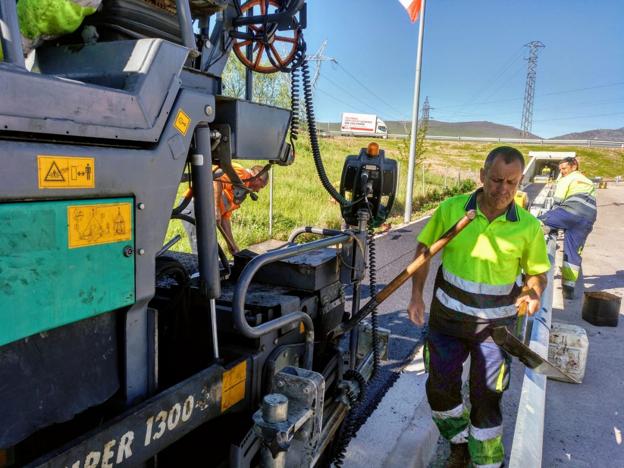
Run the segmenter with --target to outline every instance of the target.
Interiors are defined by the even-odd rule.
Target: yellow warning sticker
[[[37,155],[38,171],[38,187],[41,189],[68,189],[91,188],[95,188],[95,158]]]
[[[174,126],[182,135],[186,135],[191,123],[191,119],[184,111],[180,109],[177,114],[175,119]]]
[[[69,248],[76,248],[132,240],[132,208],[131,203],[112,203],[110,204],[78,205],[68,206],[67,210],[68,220],[68,242]]]
[[[222,384],[221,407],[222,412],[226,410],[243,399],[245,396],[246,378],[247,370],[247,361],[245,360],[231,369],[224,372]]]

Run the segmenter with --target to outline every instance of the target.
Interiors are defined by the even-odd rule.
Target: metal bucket
[[[597,326],[607,326],[616,327],[618,324],[619,314],[621,303],[621,297],[610,293],[599,291],[584,292],[584,301],[582,311],[582,318],[586,321]]]

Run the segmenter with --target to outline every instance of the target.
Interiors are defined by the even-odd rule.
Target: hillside
[[[498,124],[486,121],[460,122],[446,122],[430,120],[428,134],[434,136],[456,136],[479,137],[512,138],[522,138],[522,134],[521,130],[514,127]],[[409,134],[411,126],[411,121],[394,121],[384,120],[388,128],[389,134]],[[328,131],[340,131],[340,122],[321,122],[316,125],[320,129]],[[531,134],[527,138],[539,138],[541,137]]]
[[[589,131],[571,133],[555,137],[553,139],[587,140],[595,140],[618,141],[624,141],[624,127],[617,129],[603,129],[587,130]]]
[[[340,209],[323,188],[317,177],[308,139],[302,135],[296,143],[297,155],[294,165],[286,167],[276,166],[274,176],[274,197],[273,238],[286,239],[291,230],[298,226],[309,225],[333,228],[339,228],[341,224]],[[440,192],[468,179],[478,181],[480,168],[485,157],[498,144],[485,142],[464,142],[426,141],[424,156],[418,160],[425,163],[415,170],[413,218],[420,216],[430,206],[423,206],[418,200],[425,193]],[[599,176],[611,178],[617,175],[624,175],[624,150],[608,148],[564,147],[552,145],[514,145],[526,156],[530,150],[545,151],[576,151],[584,173],[590,177]],[[243,207],[234,213],[233,224],[234,234],[241,247],[266,240],[268,235],[269,190],[262,190],[257,202],[246,201]],[[367,144],[367,139],[342,137],[320,139],[320,145],[328,178],[335,187],[339,186],[345,156],[358,154],[361,148]],[[402,223],[408,165],[409,143],[406,139],[388,139],[380,143],[387,157],[397,160],[400,174],[396,201],[389,222],[395,225]],[[184,234],[179,220],[172,223],[168,238],[177,233]],[[187,190],[184,183],[180,189],[180,196]],[[189,249],[186,239],[179,247]],[[244,165],[252,165],[253,161],[245,161]],[[423,172],[426,180],[423,185]]]
[[[523,138],[521,130],[511,126],[502,125],[486,121],[462,122],[444,122],[431,120],[429,124],[429,129],[428,134],[438,136],[459,136],[482,137],[515,138]],[[524,138],[541,138],[533,134],[530,134]]]

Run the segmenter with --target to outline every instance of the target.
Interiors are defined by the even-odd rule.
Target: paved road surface
[[[411,281],[408,281],[383,303],[379,306],[379,326],[391,331],[388,360],[383,364],[378,378],[369,385],[367,399],[363,405],[369,409],[368,414],[373,410],[379,400],[398,377],[401,371],[411,360],[413,354],[419,344],[422,330],[411,323],[407,317],[406,308],[411,291]],[[426,217],[409,225],[389,232],[376,238],[377,287],[378,291],[398,275],[414,258],[416,243],[415,237],[421,231],[429,217]],[[362,291],[361,305],[366,304],[370,297],[367,276]],[[428,283],[426,301],[430,300],[433,280],[432,276]],[[347,305],[347,311],[351,308],[350,301]],[[437,269],[437,258],[433,266]],[[348,302],[352,298],[347,296]]]

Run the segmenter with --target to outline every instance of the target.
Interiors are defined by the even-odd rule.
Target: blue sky
[[[421,108],[425,97],[429,97],[432,118],[444,121],[464,121],[487,120],[520,128],[526,80],[528,49],[522,46],[538,39],[547,46],[539,52],[533,116],[533,133],[543,137],[552,137],[571,132],[602,128],[624,128],[624,0],[427,0],[421,88]],[[305,33],[309,54],[313,53],[327,40],[325,55],[338,60],[338,64],[323,62],[315,96],[316,115],[319,121],[339,121],[343,111],[376,113],[386,120],[411,119],[415,65],[418,36],[418,22],[413,24],[398,0],[308,0],[308,26]]]

